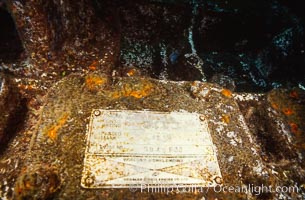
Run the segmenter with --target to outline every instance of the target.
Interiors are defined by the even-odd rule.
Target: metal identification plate
[[[85,188],[139,188],[146,184],[152,187],[163,187],[170,186],[185,187],[189,186],[198,187],[213,187],[217,185],[221,179],[221,175],[217,159],[206,120],[197,113],[179,112],[165,112],[143,111],[119,110],[105,110],[97,109],[92,111],[87,141],[81,184]]]

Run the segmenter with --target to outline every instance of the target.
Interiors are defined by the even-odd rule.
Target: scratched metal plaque
[[[213,187],[217,185],[221,179],[221,175],[217,159],[214,148],[206,121],[203,116],[196,113],[180,112],[165,112],[143,111],[119,110],[108,110],[94,109],[92,113],[88,131],[88,135],[81,184],[85,188],[139,188],[145,185],[151,187],[165,187],[169,186],[182,187]]]

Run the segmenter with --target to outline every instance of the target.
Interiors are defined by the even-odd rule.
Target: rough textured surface
[[[104,89],[92,92],[91,87],[88,87],[86,80],[89,77],[72,76],[56,85],[48,94],[48,98],[43,109],[37,134],[33,139],[28,160],[29,165],[36,164],[53,164],[59,171],[64,181],[63,187],[57,197],[67,199],[71,198],[88,199],[89,197],[96,196],[95,192],[88,190],[80,189],[80,181],[84,154],[86,126],[93,108],[115,109],[124,109],[139,110],[146,109],[160,111],[173,111],[186,110],[190,112],[197,112],[206,115],[210,122],[210,128],[214,134],[212,135],[218,149],[219,159],[223,175],[227,184],[238,184],[238,173],[232,173],[232,170],[242,170],[243,166],[253,162],[256,165],[255,161],[260,159],[252,153],[249,135],[244,126],[241,114],[237,115],[238,107],[236,103],[230,98],[223,96],[220,88],[215,88],[211,85],[196,83],[196,87],[202,87],[206,85],[211,91],[211,95],[208,97],[209,103],[202,102],[193,98],[190,91],[191,87],[191,83],[163,83],[155,80],[136,78],[117,78],[105,84]],[[103,197],[118,195],[120,191],[105,190]],[[230,119],[227,123],[222,122],[223,115],[228,115]],[[233,155],[235,159],[228,166],[227,159]],[[213,102],[219,102],[214,110]],[[131,195],[128,190],[123,193],[129,196]],[[227,136],[229,131],[233,134],[229,137]],[[250,169],[257,167],[249,165]],[[149,87],[149,93],[145,88]],[[56,137],[52,136],[56,133]],[[221,99],[222,103],[218,100]]]
[[[46,165],[40,165],[38,166],[33,166],[29,167],[21,173],[16,183],[15,190],[15,195],[14,199],[18,200],[29,199],[37,200],[40,199],[48,199],[52,198],[53,194],[60,188],[60,178],[59,180],[58,172],[54,169]]]
[[[283,184],[291,186],[301,183],[304,179],[295,180],[292,175],[286,174],[288,180],[293,182],[282,182],[284,177],[278,176],[273,165],[265,160],[255,136],[248,128],[234,96],[230,91],[211,84],[199,82],[165,82],[152,79],[131,77],[129,78],[109,77],[97,74],[90,74],[86,76],[80,75],[72,75],[56,84],[49,92],[39,118],[36,129],[31,141],[31,145],[28,151],[25,166],[30,167],[48,165],[57,171],[62,182],[60,190],[55,194],[54,199],[90,199],[103,198],[114,199],[123,197],[128,199],[136,197],[145,199],[162,197],[169,199],[187,197],[192,198],[211,197],[239,199],[259,199],[278,198],[280,193],[263,193],[257,196],[252,193],[216,193],[211,190],[195,194],[191,193],[181,194],[151,194],[138,192],[134,193],[128,190],[88,190],[80,188],[80,183],[85,147],[86,131],[92,109],[96,108],[111,109],[122,109],[139,110],[146,109],[158,111],[174,111],[185,110],[191,112],[195,112],[205,115],[208,120],[209,127],[212,133],[212,139],[217,148],[217,154],[223,178],[224,185],[233,186],[249,184],[279,186]],[[108,81],[98,82],[99,89],[93,90],[86,80],[93,77]],[[284,195],[301,199],[301,193],[285,193]],[[300,168],[301,160],[291,165],[295,170]],[[293,163],[294,158],[286,158]],[[267,155],[269,159],[273,157]]]
[[[192,1],[134,1],[84,0],[80,2],[51,0],[45,1],[8,1],[0,7],[7,8],[14,20],[26,53],[12,65],[9,60],[5,61],[7,68],[18,76],[24,76],[37,79],[57,80],[70,73],[91,70],[101,70],[109,72],[115,68],[119,73],[127,67],[136,67],[149,76],[155,78],[173,80],[210,80],[215,82],[214,76],[223,75],[235,80],[236,91],[265,91],[282,86],[288,87],[295,86],[304,87],[304,22],[304,18],[294,4],[283,0],[268,2],[261,0],[255,2],[251,0],[246,1],[234,0],[229,2],[196,0]]]
[[[118,59],[120,46],[120,32],[113,28],[116,13],[111,12],[100,18],[96,12],[94,1],[87,0],[78,2],[72,1],[60,1],[56,0],[44,1],[13,1],[7,0],[5,6],[12,16],[21,41],[25,50],[25,55],[15,73],[22,76],[28,76],[38,79],[44,76],[48,81],[57,80],[71,72],[82,71],[91,66],[90,70],[95,70],[99,69],[104,71],[110,73],[109,69],[114,68]]]
[[[14,84],[12,84],[10,79],[2,74],[0,74],[0,153],[6,145],[7,141],[14,135],[17,127],[16,127],[22,118],[22,113],[18,113],[20,110],[21,103],[20,94],[19,94],[17,89]]]
[[[216,199],[304,199],[304,140],[304,92],[305,88],[304,65],[304,14],[301,6],[293,1],[281,0],[267,1],[261,0],[199,1],[147,0],[132,1],[94,0],[70,1],[48,0],[44,1],[0,0],[0,21],[2,29],[0,35],[0,71],[13,79],[9,86],[16,84],[26,104],[23,117],[14,135],[0,156],[0,199],[10,199],[15,191],[16,198],[23,198],[31,194],[37,198],[47,198],[53,195],[55,199],[75,197],[99,199],[155,199],[159,197],[171,199]],[[209,119],[209,125],[213,132],[213,138],[218,149],[218,156],[224,176],[224,184],[252,185],[291,186],[298,188],[299,192],[265,192],[260,194],[231,192],[214,194],[212,190],[194,193],[146,194],[124,190],[84,190],[79,187],[86,126],[90,110],[97,106],[101,108],[171,110],[183,109],[205,114]],[[162,80],[188,81],[205,80],[221,85],[224,89],[211,83],[159,81]],[[0,129],[5,128],[7,118],[3,118]],[[57,173],[60,180],[59,191],[57,187]],[[73,72],[81,74],[64,78]],[[43,184],[31,184],[42,179]],[[237,93],[243,91],[256,93]],[[14,52],[6,51],[8,47]],[[46,176],[39,176],[45,172]]]

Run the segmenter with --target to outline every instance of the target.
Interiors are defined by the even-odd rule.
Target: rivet
[[[95,117],[96,116],[102,115],[101,114],[100,110],[95,110],[94,113]]]
[[[85,180],[85,184],[89,186],[90,186],[94,184],[94,179],[91,177],[87,177]]]
[[[202,115],[200,115],[199,119],[202,121],[206,120],[204,119],[206,118]]]

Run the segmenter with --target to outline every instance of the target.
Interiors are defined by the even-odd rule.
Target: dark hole
[[[22,130],[23,125],[24,125],[23,123],[25,120],[26,115],[28,111],[27,107],[26,106],[26,99],[22,99],[20,106],[17,108],[15,112],[17,114],[12,114],[9,118],[8,122],[4,130],[4,131],[6,135],[1,144],[0,149],[0,155],[2,154],[7,147],[7,144],[9,144],[9,141],[14,138],[14,137],[21,128]]]
[[[4,63],[12,62],[18,59],[20,55],[23,51],[22,43],[21,42],[17,31],[12,17],[8,11],[7,10],[5,5],[1,0],[0,3],[0,25],[1,29],[0,34],[0,62],[6,62]]]

